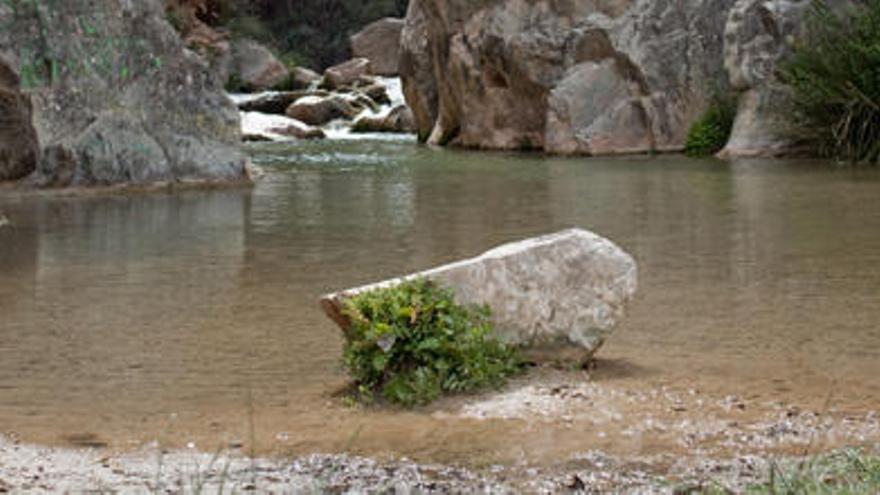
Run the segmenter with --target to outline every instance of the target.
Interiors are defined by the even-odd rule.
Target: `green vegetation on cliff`
[[[809,36],[795,47],[794,55],[783,67],[782,76],[792,89],[794,110],[793,115],[797,122],[825,154],[854,162],[877,163],[880,159],[880,0],[864,0],[856,10],[843,14],[836,12],[823,1],[814,2],[808,22]]]
[[[368,400],[378,393],[390,402],[407,406],[429,403],[443,392],[460,392],[502,384],[507,377],[517,372],[521,361],[515,348],[509,347],[492,336],[489,307],[464,306],[456,303],[452,291],[423,279],[403,283],[394,287],[375,289],[355,296],[347,302],[345,313],[351,322],[344,350],[344,363],[357,385],[360,398]]]

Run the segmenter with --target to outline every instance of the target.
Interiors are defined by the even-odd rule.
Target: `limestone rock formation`
[[[399,71],[400,43],[400,37],[404,22],[402,19],[392,18],[384,18],[370,24],[350,38],[353,57],[364,58],[370,60],[370,72],[377,75],[388,76],[397,76]]]
[[[797,148],[797,140],[787,120],[787,109],[788,91],[779,81],[776,73],[778,62],[790,53],[796,39],[804,36],[806,27],[804,20],[811,4],[810,0],[739,0],[731,11],[725,29],[724,63],[734,89],[741,92],[737,115],[729,142],[721,153],[721,157],[754,156],[772,156],[790,153]]]
[[[421,138],[434,143],[453,143],[470,147],[504,149],[541,149],[558,153],[600,154],[681,150],[688,127],[704,111],[714,86],[727,86],[722,61],[723,29],[734,0],[571,0],[563,2],[511,0],[412,0],[401,36],[401,73],[407,102],[413,111]]]
[[[259,91],[269,89],[287,80],[290,76],[287,67],[276,58],[268,48],[252,40],[240,40],[233,43],[232,48],[232,77],[236,77],[241,84],[253,91]]]
[[[33,106],[32,124],[42,148],[41,158],[31,179],[37,185],[56,186],[162,182],[248,181],[246,161],[238,148],[241,136],[239,115],[234,104],[225,95],[218,79],[203,59],[184,48],[182,41],[167,21],[161,0],[66,0],[62,2],[0,2],[0,56],[19,72],[21,92],[30,98]]]
[[[0,59],[0,181],[19,179],[29,174],[35,170],[39,156],[39,146],[36,133],[31,123],[32,117],[32,110],[30,98],[21,92],[19,76],[4,60]]]
[[[485,304],[491,306],[496,332],[501,339],[524,347],[527,353],[539,360],[586,360],[600,347],[623,316],[627,304],[633,297],[637,287],[637,267],[632,257],[609,240],[584,230],[573,229],[500,246],[479,256],[404,277],[323,296],[321,303],[325,313],[345,331],[349,323],[341,311],[346,298],[373,288],[390,286],[406,279],[425,277],[454,289],[459,302]]]

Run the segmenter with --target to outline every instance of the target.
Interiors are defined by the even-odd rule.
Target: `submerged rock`
[[[31,181],[37,185],[78,186],[127,183],[212,181],[248,181],[245,156],[239,150],[241,135],[239,115],[234,104],[226,96],[219,80],[206,61],[184,47],[183,42],[168,22],[160,0],[123,1],[115,0],[66,0],[62,2],[0,2],[0,58],[6,60],[21,80],[20,90],[34,105],[31,120],[43,153]]]
[[[353,57],[364,58],[370,60],[370,72],[377,75],[394,76],[398,74],[400,36],[404,21],[401,19],[388,17],[371,23],[350,38]]]
[[[345,299],[370,289],[392,286],[406,279],[425,277],[454,289],[458,300],[464,303],[487,304],[491,307],[496,334],[504,341],[522,346],[532,358],[543,361],[570,360],[586,361],[602,345],[624,314],[626,305],[633,297],[637,287],[637,267],[633,258],[609,240],[582,229],[573,229],[500,246],[479,256],[403,277],[327,295],[320,300],[326,314],[345,331],[349,324],[342,312]]]

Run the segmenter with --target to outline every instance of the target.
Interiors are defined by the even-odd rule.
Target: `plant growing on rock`
[[[443,392],[463,392],[489,386],[498,386],[521,368],[522,361],[516,349],[501,342],[491,335],[490,310],[485,306],[465,306],[455,302],[453,292],[425,279],[416,279],[393,287],[376,289],[359,294],[348,300],[344,312],[350,322],[343,354],[344,365],[356,382],[360,399],[368,401],[377,395],[392,403],[409,406],[430,403]]]
[[[880,0],[863,0],[857,8],[845,13],[835,11],[824,1],[814,1],[808,20],[808,36],[794,47],[794,55],[782,66],[781,77],[792,89],[793,116],[796,122],[825,154],[854,162],[877,163],[880,158]]]
[[[736,99],[731,96],[719,96],[714,97],[708,109],[690,128],[686,139],[685,154],[694,157],[714,155],[723,149],[731,135],[736,114]]]

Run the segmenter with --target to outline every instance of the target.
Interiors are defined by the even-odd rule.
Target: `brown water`
[[[621,441],[629,415],[664,414],[662,405],[617,401],[624,418],[617,428],[585,421],[577,427],[517,420],[475,420],[456,417],[457,399],[414,412],[351,410],[333,395],[346,383],[338,362],[341,338],[315,302],[321,293],[366,283],[479,253],[500,243],[578,225],[611,238],[635,256],[640,266],[640,293],[629,317],[601,352],[593,382],[629,397],[661,390],[717,402],[732,394],[746,399],[754,421],[771,413],[773,403],[865,413],[880,405],[880,171],[840,169],[822,162],[746,162],[732,164],[672,157],[603,160],[429,150],[404,143],[329,142],[296,146],[266,145],[254,149],[255,160],[268,171],[255,188],[151,194],[60,196],[0,192],[0,210],[14,225],[0,229],[0,433],[15,433],[26,440],[57,444],[107,443],[123,447],[158,438],[171,443],[194,442],[206,450],[226,441],[248,440],[250,417],[259,449],[272,452],[349,451],[440,460],[513,461],[524,457],[559,456],[593,448],[650,453],[679,447],[662,438]],[[694,422],[710,413],[695,411]]]

